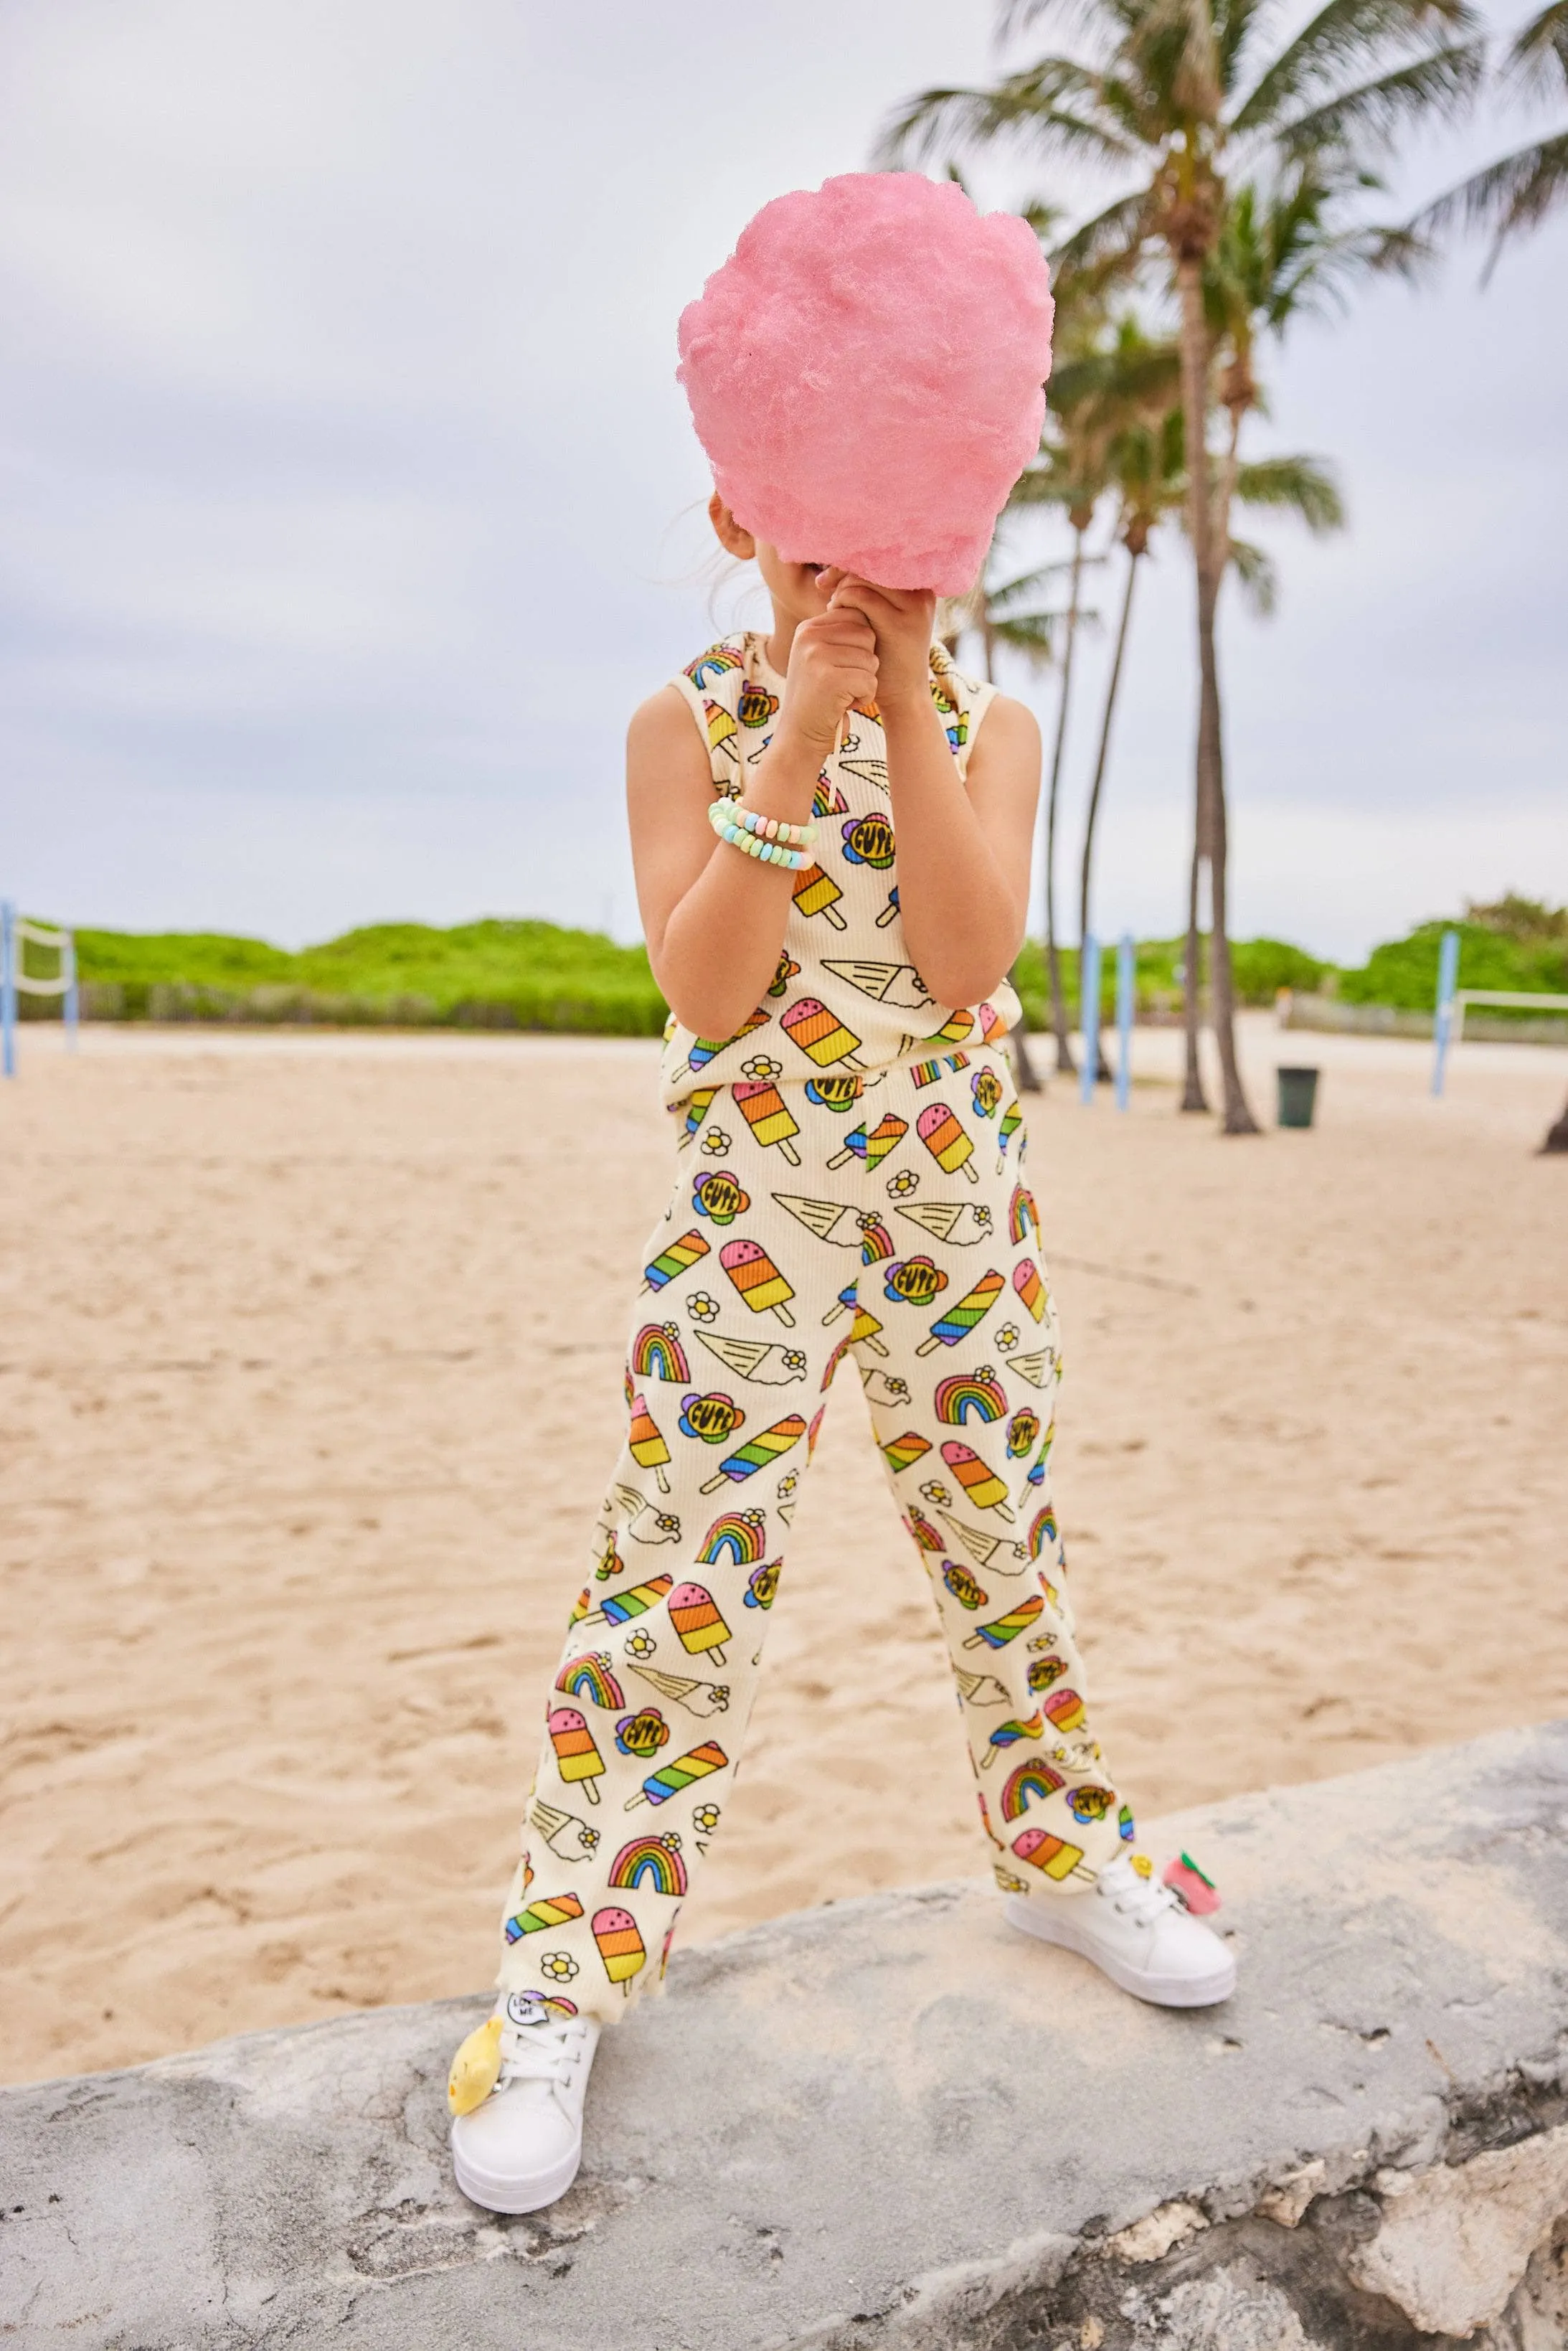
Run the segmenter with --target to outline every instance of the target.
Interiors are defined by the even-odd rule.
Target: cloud
[[[990,9],[937,0],[849,0],[821,17],[768,0],[741,16],[685,0],[577,12],[500,0],[278,0],[264,11],[203,0],[21,0],[0,26],[0,287],[11,347],[0,396],[0,770],[8,778],[7,891],[79,921],[247,926],[292,941],[377,915],[543,911],[635,928],[621,815],[620,745],[629,710],[709,635],[698,502],[706,480],[672,371],[675,315],[768,195],[863,163],[879,119],[910,88],[988,70]],[[1403,920],[1400,828],[1435,899],[1453,904],[1490,836],[1523,862],[1508,877],[1568,895],[1563,832],[1547,804],[1563,763],[1553,653],[1568,535],[1552,409],[1563,370],[1560,227],[1506,267],[1483,302],[1460,270],[1423,303],[1390,291],[1272,362],[1277,444],[1322,449],[1341,466],[1355,530],[1310,548],[1271,531],[1284,594],[1267,629],[1230,615],[1226,644],[1241,915],[1266,902],[1282,929],[1337,945]],[[1190,611],[1174,545],[1140,611],[1106,816],[1106,888],[1124,904],[1179,909],[1190,752]],[[1103,647],[1088,647],[1068,780],[1067,856],[1083,791]],[[1354,820],[1372,813],[1385,881],[1360,872]],[[1292,847],[1261,897],[1253,845],[1288,833]],[[1050,722],[1051,688],[1026,684]]]

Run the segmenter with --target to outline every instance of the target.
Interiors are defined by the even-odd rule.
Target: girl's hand
[[[873,701],[878,692],[879,663],[873,627],[866,616],[850,607],[841,607],[799,623],[791,643],[787,674],[788,693],[781,722],[782,732],[810,746],[820,758],[835,747],[844,713],[852,703]]]
[[[879,705],[888,709],[928,695],[929,655],[935,622],[936,597],[930,591],[899,590],[878,587],[852,574],[828,569],[820,575],[818,586],[830,596],[829,617],[836,612],[853,611],[862,615],[873,632],[877,664]]]

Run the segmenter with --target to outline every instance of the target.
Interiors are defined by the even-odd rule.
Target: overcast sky
[[[492,0],[11,0],[0,18],[0,286],[5,522],[0,533],[0,888],[33,911],[91,925],[249,929],[293,945],[370,919],[538,913],[636,935],[621,808],[621,737],[632,705],[710,637],[703,465],[673,372],[675,316],[769,196],[863,164],[886,108],[912,89],[991,70],[989,0],[753,0],[745,7],[615,0],[590,8]],[[1506,261],[1485,296],[1466,253],[1423,295],[1390,286],[1265,359],[1274,412],[1251,445],[1322,453],[1341,473],[1352,528],[1323,544],[1270,529],[1282,594],[1270,622],[1228,612],[1224,643],[1238,932],[1271,931],[1348,957],[1414,920],[1509,886],[1568,899],[1567,499],[1563,455],[1565,220]],[[1192,733],[1190,590],[1175,538],[1145,580],[1106,807],[1098,927],[1174,931],[1182,918]],[[1070,748],[1062,873],[1071,874],[1104,650],[1092,643]],[[1414,155],[1405,186],[1423,192],[1528,131],[1515,118]],[[1051,719],[1053,683],[1010,680]]]

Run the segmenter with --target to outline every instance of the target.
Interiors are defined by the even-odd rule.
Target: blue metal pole
[[[1081,1023],[1083,1044],[1083,1059],[1080,1082],[1081,1102],[1092,1106],[1100,1051],[1100,1004],[1101,953],[1099,941],[1092,935],[1082,941],[1081,948]]]
[[[1117,950],[1117,1007],[1118,1058],[1115,1083],[1115,1102],[1117,1110],[1124,1113],[1129,1109],[1131,1068],[1131,1050],[1135,996],[1134,943],[1131,934],[1123,934]]]
[[[0,1073],[8,1078],[16,1076],[16,961],[17,946],[15,929],[16,916],[12,902],[0,902]]]
[[[1432,1096],[1440,1098],[1444,1092],[1446,1064],[1449,1043],[1459,956],[1460,940],[1458,932],[1450,928],[1443,934],[1440,948],[1435,1024],[1435,1055],[1431,1084]]]
[[[74,934],[63,934],[62,952],[68,980],[63,1007],[67,1050],[76,1051],[78,1040],[79,1011],[79,997]]]

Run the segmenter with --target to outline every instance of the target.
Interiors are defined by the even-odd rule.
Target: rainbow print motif
[[[645,1324],[637,1332],[630,1353],[630,1371],[634,1379],[644,1381],[655,1378],[665,1383],[689,1384],[691,1376],[688,1361],[679,1337],[679,1326],[671,1322],[662,1325]]]
[[[713,1566],[727,1557],[735,1565],[750,1565],[761,1561],[765,1552],[766,1514],[754,1509],[742,1512],[726,1512],[712,1522],[698,1556],[701,1564]]]
[[[960,1426],[972,1416],[981,1423],[993,1423],[1006,1416],[1009,1400],[994,1372],[982,1370],[969,1374],[953,1374],[937,1382],[933,1401],[937,1420],[946,1426]]]
[[[576,1697],[587,1697],[594,1704],[608,1709],[621,1710],[626,1703],[621,1686],[611,1668],[611,1659],[605,1652],[592,1652],[569,1661],[556,1677],[555,1688]]]
[[[622,1445],[592,1526],[588,1575],[556,1671],[528,1821],[544,1891],[520,1871],[504,1909],[504,1986],[611,2022],[660,1976],[674,1926],[726,1812],[770,1625],[789,1605],[782,1574],[832,1378],[860,1383],[886,1475],[943,1627],[994,1869],[1009,1892],[1071,1897],[1131,1842],[1131,1818],[1094,1734],[1047,1475],[1061,1358],[1037,1207],[1027,1183],[1025,1132],[1003,1050],[1009,1004],[954,1009],[930,1000],[904,938],[887,817],[889,784],[873,717],[857,713],[821,786],[816,869],[797,874],[784,945],[758,1012],[727,1041],[673,1036],[664,1068],[696,1060],[680,1081],[669,1205],[643,1256],[644,1290],[627,1319]],[[699,689],[714,708],[714,760],[739,789],[777,723],[765,694],[739,703],[746,668],[719,665]],[[841,1662],[866,1687],[868,1739],[881,1715],[883,1650]],[[849,1530],[838,1545],[854,1573]]]
[[[636,1891],[645,1883],[656,1893],[674,1897],[685,1896],[689,1880],[678,1843],[665,1835],[649,1834],[632,1838],[617,1853],[606,1883],[616,1891]]]

